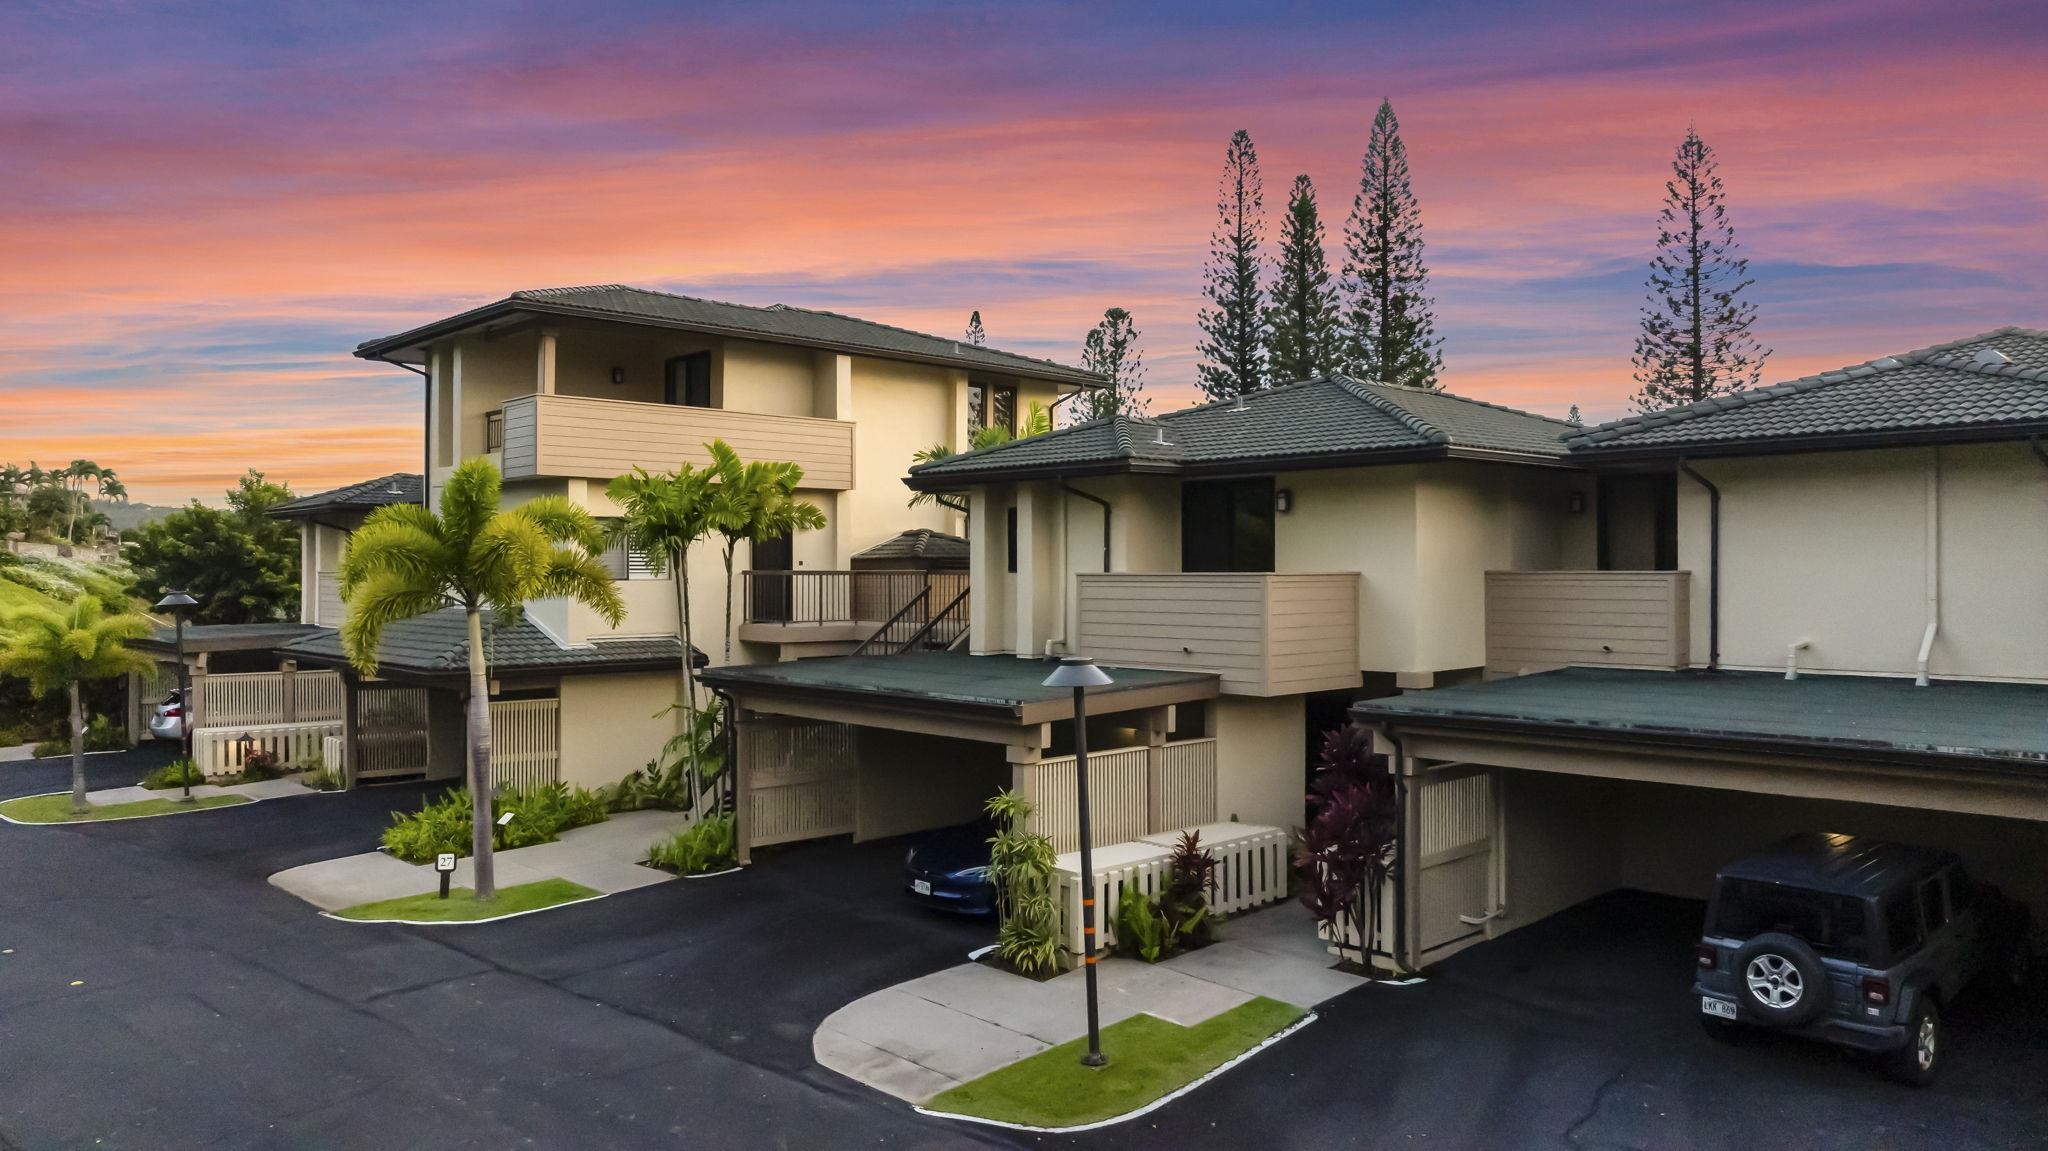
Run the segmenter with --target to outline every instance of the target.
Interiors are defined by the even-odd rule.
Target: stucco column
[[[189,725],[194,730],[204,727],[207,722],[203,703],[205,698],[204,683],[207,672],[205,662],[202,657],[189,668],[188,683],[191,697],[183,702]]]
[[[126,721],[128,743],[132,746],[139,744],[143,737],[142,708],[142,694],[143,682],[139,673],[131,672],[126,677],[127,696]]]
[[[295,660],[282,660],[280,666],[280,673],[282,678],[281,693],[282,721],[288,723],[298,721],[298,699],[297,666]]]
[[[353,766],[356,760],[359,737],[359,720],[357,712],[357,681],[351,672],[343,671],[341,678],[341,697],[343,717],[342,763],[325,765],[340,776],[343,787],[354,787]]]
[[[1421,871],[1419,864],[1422,843],[1420,799],[1427,770],[1415,756],[1403,754],[1396,762],[1402,788],[1400,817],[1402,842],[1397,858],[1399,869],[1397,883],[1399,890],[1398,929],[1402,943],[1398,948],[1390,948],[1404,966],[1415,970],[1421,966],[1422,937],[1421,918]],[[1370,941],[1366,941],[1361,954],[1369,963]]]
[[[1004,577],[1001,528],[992,517],[990,500],[986,486],[977,486],[968,497],[972,522],[980,527],[970,534],[969,651],[977,656],[1002,650],[1003,621],[997,620],[994,611],[996,581]]]
[[[557,331],[545,329],[539,333],[536,370],[536,393],[542,395],[553,395],[556,389]]]
[[[1050,557],[1044,555],[1035,531],[1038,503],[1036,484],[1018,484],[1015,492],[1016,542],[1016,571],[1012,587],[1013,651],[1021,658],[1031,658],[1037,654],[1035,643],[1038,626],[1038,563]],[[1007,524],[990,524],[998,538],[1007,538]]]

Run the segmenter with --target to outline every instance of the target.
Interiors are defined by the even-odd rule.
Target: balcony
[[[641,466],[651,471],[674,470],[681,461],[700,466],[709,459],[703,444],[722,438],[744,458],[791,461],[804,468],[804,489],[841,491],[853,487],[853,424],[847,421],[552,394],[533,394],[506,401],[493,426],[502,443],[502,470],[505,478],[568,477],[607,479]]]
[[[861,643],[889,624],[893,631],[912,633],[954,604],[969,588],[969,573],[964,571],[870,570],[745,571],[742,575],[743,604],[738,636],[742,641],[776,643]]]
[[[1489,676],[1513,676],[1571,665],[1672,671],[1689,665],[1690,572],[1540,571],[1514,572],[1486,572],[1485,627],[1486,671]]]
[[[1359,682],[1359,574],[1355,573],[1090,573],[1077,575],[1079,608],[1074,648],[1110,665],[1218,673],[1223,694],[1275,696],[1356,686]]]

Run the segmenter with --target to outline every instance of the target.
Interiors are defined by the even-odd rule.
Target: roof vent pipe
[[[1152,443],[1157,446],[1170,446],[1165,429],[1162,425],[1155,425],[1155,437]]]
[[[1241,391],[1236,394],[1231,410],[1240,412],[1248,410],[1248,406],[1242,391]]]
[[[1985,347],[1977,350],[1973,356],[1973,360],[1977,365],[1992,366],[1998,366],[2007,365],[2013,362],[2009,356],[1995,348]]]

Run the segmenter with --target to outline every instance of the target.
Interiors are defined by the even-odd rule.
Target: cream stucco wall
[[[905,530],[924,527],[955,534],[963,532],[961,516],[934,503],[916,508],[908,507],[912,494],[903,482],[917,452],[938,443],[961,448],[965,416],[955,408],[955,374],[942,368],[857,356],[850,359],[850,414],[837,417],[856,421],[853,489],[841,495],[838,527],[841,567],[850,555]]]
[[[655,672],[562,677],[560,688],[559,740],[562,781],[591,788],[615,783],[628,772],[642,766],[659,754],[663,745],[677,730],[675,717],[662,711],[678,698],[678,682],[676,674]]]
[[[1211,732],[1217,737],[1217,790],[1219,819],[1291,828],[1301,825],[1306,787],[1305,698],[1298,695],[1268,698],[1224,696],[1209,702]]]
[[[1803,668],[1852,674],[1913,675],[1927,619],[1930,566],[1930,486],[1934,496],[1933,574],[1938,587],[1939,628],[1928,669],[1935,677],[2048,680],[2048,585],[2037,574],[2048,569],[2048,471],[2020,444],[1813,454],[1693,463],[1722,490],[1721,664],[1728,669],[1782,670],[1788,643],[1811,642],[1798,658]],[[1692,625],[1694,662],[1707,662],[1709,632],[1709,501],[1700,484],[1679,478],[1680,567],[1693,572]]]

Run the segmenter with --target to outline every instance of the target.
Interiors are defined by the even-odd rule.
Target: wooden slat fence
[[[740,753],[747,765],[750,842],[755,846],[852,833],[856,823],[856,729],[851,725],[762,717],[740,725]]]
[[[310,671],[293,673],[271,672],[206,675],[199,682],[199,720],[206,728],[224,728],[248,725],[337,720],[342,719],[342,687],[338,671]]]
[[[346,740],[340,735],[323,736],[321,743],[321,755],[323,765],[340,779],[343,787],[348,787],[353,785],[346,760]]]
[[[1196,826],[1214,821],[1218,816],[1216,746],[1215,738],[1168,742],[1162,750],[1162,762],[1153,803],[1155,811],[1149,831]]]
[[[294,769],[304,766],[314,757],[322,754],[323,741],[329,737],[340,737],[342,721],[335,719],[309,723],[269,724],[197,729],[192,733],[194,760],[207,776],[215,777],[239,774],[246,751],[267,751],[278,755],[282,767]]]
[[[1148,774],[1148,750],[1144,745],[1089,753],[1092,846],[1115,844],[1138,838],[1150,830],[1151,819]],[[1077,774],[1073,755],[1043,759],[1027,774],[1024,795],[1034,806],[1030,829],[1051,839],[1057,852],[1076,851],[1080,845],[1077,800]]]
[[[560,778],[559,745],[559,701],[554,699],[494,701],[490,706],[491,738],[491,775],[493,787],[519,789],[558,782]]]
[[[357,719],[352,761],[349,765],[351,783],[362,779],[425,774],[428,762],[427,697],[426,688],[388,685],[358,687],[354,694]]]

